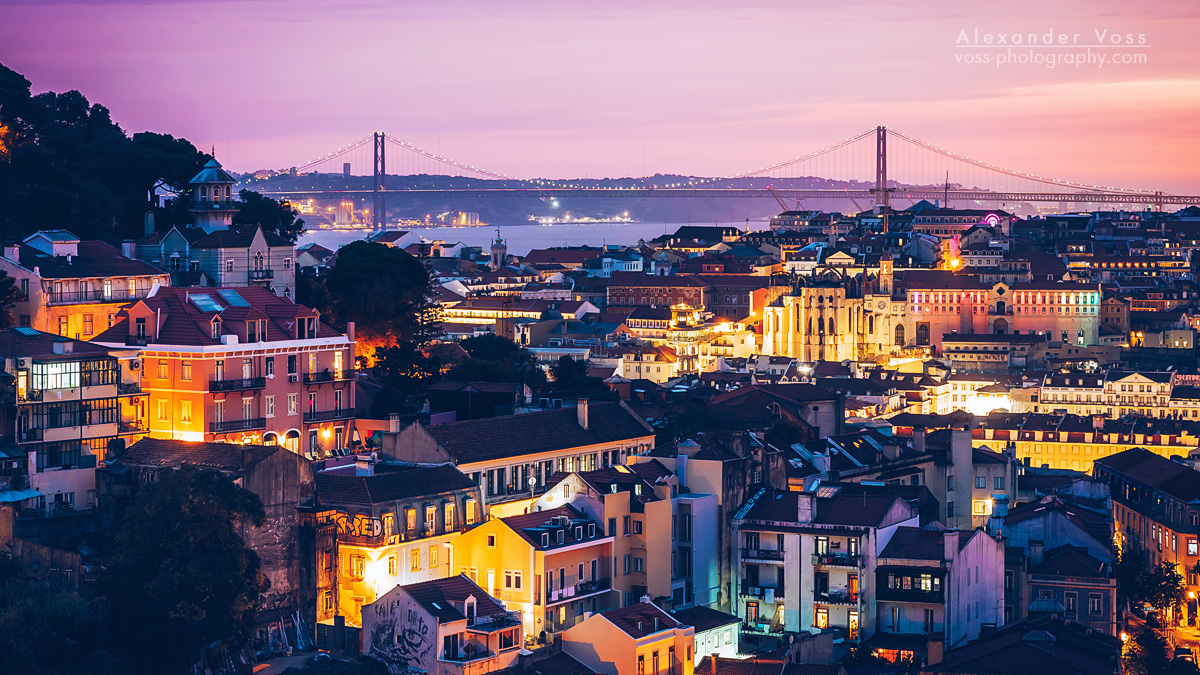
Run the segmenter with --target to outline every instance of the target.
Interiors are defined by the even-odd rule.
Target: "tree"
[[[1148,627],[1144,627],[1138,631],[1125,643],[1123,656],[1127,675],[1159,675],[1166,672],[1169,666],[1166,641],[1160,633]]]
[[[1183,577],[1178,571],[1175,565],[1167,562],[1162,562],[1145,570],[1142,576],[1141,586],[1143,599],[1162,611],[1183,601],[1186,589]]]
[[[568,356],[562,356],[551,368],[554,381],[554,387],[555,391],[590,392],[603,392],[608,390],[602,379],[587,375],[587,362],[574,359]]]
[[[11,327],[15,324],[14,317],[14,311],[15,305],[20,299],[20,293],[18,290],[14,279],[8,275],[6,271],[0,269],[0,329],[5,329]]]
[[[241,189],[238,194],[242,202],[233,218],[233,224],[238,225],[245,224],[260,225],[264,231],[273,233],[293,244],[304,230],[304,221],[298,217],[300,213],[288,202],[282,202],[247,189]]]
[[[111,625],[114,631],[113,649],[140,674],[185,672],[204,646],[219,640],[246,638],[255,621],[254,603],[269,584],[262,572],[259,558],[238,535],[238,523],[262,526],[266,514],[258,497],[219,472],[189,466],[162,473],[158,480],[145,485],[132,506],[124,513],[116,533],[112,561],[98,581],[98,591],[111,607]]]
[[[431,293],[429,273],[416,258],[400,249],[360,240],[339,248],[337,261],[325,283],[333,299],[334,319],[341,326],[354,320],[358,333],[386,341],[421,343],[422,336],[417,312],[423,301]]]
[[[1131,601],[1140,601],[1144,596],[1143,586],[1145,567],[1144,558],[1140,551],[1127,546],[1114,552],[1114,575],[1116,579],[1119,592],[1127,599]]]

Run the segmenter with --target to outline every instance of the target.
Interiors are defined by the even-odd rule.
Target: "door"
[[[859,615],[857,611],[850,611],[848,615],[848,631],[850,640],[857,640],[858,638]]]
[[[495,574],[494,570],[487,570],[487,586],[488,592],[494,596],[498,595],[497,594],[497,590],[495,586]]]

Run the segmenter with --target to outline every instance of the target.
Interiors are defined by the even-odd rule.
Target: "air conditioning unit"
[[[135,359],[131,362],[130,366],[131,370],[137,370],[141,367],[141,363],[140,361]]]
[[[293,375],[289,375],[289,382],[294,383],[298,382],[299,378],[299,376],[294,374]]]
[[[27,359],[19,359],[18,362],[18,367],[23,368],[27,367]]]

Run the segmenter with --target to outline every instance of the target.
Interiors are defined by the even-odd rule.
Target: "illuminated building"
[[[315,474],[317,505],[312,508],[314,524],[329,526],[329,539],[318,551],[317,620],[328,622],[340,614],[352,625],[363,626],[362,610],[396,586],[455,576],[452,541],[462,532],[480,523],[484,517],[478,486],[451,465],[407,465],[359,459],[357,464],[338,466],[335,459],[326,462],[327,468]]]
[[[352,323],[346,336],[321,323],[319,312],[281,298],[261,287],[209,289],[165,288],[120,310],[112,327],[95,337],[96,343],[141,347],[144,389],[150,394],[150,428],[152,437],[197,441],[224,441],[283,445],[293,451],[317,459],[332,450],[346,447],[353,433],[355,396],[354,337]]]
[[[1003,211],[974,210],[970,209],[928,208],[915,213],[912,219],[912,228],[913,232],[947,238],[963,234],[977,226],[982,226],[996,230],[1006,236],[1011,234],[1011,226],[1016,217]]]
[[[151,232],[136,243],[137,256],[170,274],[172,286],[208,287],[212,286],[233,287],[253,286],[266,288],[279,295],[291,299],[295,298],[295,249],[291,242],[256,225],[235,226],[209,233],[198,227],[172,228],[165,233]]]
[[[519,613],[507,610],[505,605],[464,575],[395,587],[363,609],[364,616],[362,653],[386,665],[389,672],[418,672],[442,675],[477,675],[505,669],[516,664],[525,643]]]
[[[613,535],[607,534],[603,524],[568,505],[544,511],[491,519],[452,540],[455,570],[465,573],[494,597],[522,613],[526,634],[558,633],[575,624],[587,612],[599,612],[619,605],[619,595],[613,588]]]
[[[1144,561],[1150,566],[1166,563],[1171,564],[1184,579],[1187,598],[1174,618],[1182,625],[1195,625],[1198,614],[1197,593],[1200,589],[1200,577],[1197,573],[1200,557],[1200,473],[1180,463],[1141,448],[1135,448],[1097,460],[1093,472],[1094,478],[1107,484],[1110,490],[1114,525],[1114,542],[1119,552]]]
[[[28,507],[51,512],[58,507],[89,509],[97,507],[95,468],[115,451],[146,436],[146,395],[141,388],[141,372],[137,349],[77,341],[21,326],[0,331],[0,347],[6,384],[0,392],[0,416],[7,445],[0,453],[0,492],[6,495],[5,501],[21,502]]]
[[[1196,406],[1173,400],[1174,372],[1128,371],[1110,370],[1099,374],[1075,373],[1055,373],[1047,375],[1041,387],[1038,403],[1034,405],[1033,412],[1052,413],[1067,413],[1077,415],[1102,415],[1115,419],[1130,414],[1156,418],[1177,417],[1178,413],[1195,410]]]
[[[694,628],[679,621],[652,603],[648,597],[636,603],[590,616],[566,631],[562,637],[562,650],[595,672],[604,672],[619,675],[667,674],[674,675],[692,675],[694,671]]]
[[[135,258],[132,242],[125,242],[120,250],[102,241],[82,240],[65,230],[37,231],[19,244],[5,246],[0,268],[14,280],[19,296],[13,308],[14,321],[19,325],[78,339],[88,340],[110,327],[121,304],[144,297],[156,286],[169,286],[169,276],[161,270]]]

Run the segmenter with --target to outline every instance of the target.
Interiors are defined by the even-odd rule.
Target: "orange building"
[[[142,350],[144,389],[150,393],[149,425],[151,437],[185,440],[278,444],[315,459],[347,445],[353,432],[355,399],[354,336],[352,323],[345,336],[321,322],[319,312],[277,296],[265,288],[212,289],[166,288],[119,311],[113,326],[96,337],[95,342],[116,346],[139,346]]]

